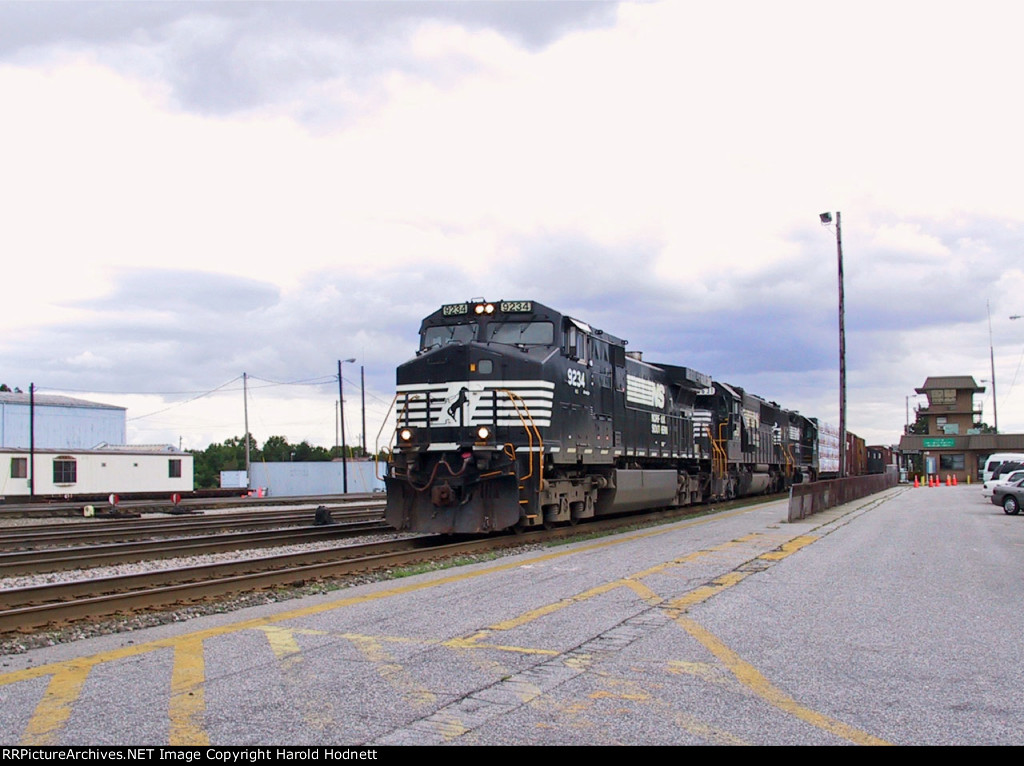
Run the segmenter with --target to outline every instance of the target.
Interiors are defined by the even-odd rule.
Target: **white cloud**
[[[832,375],[836,285],[834,232],[818,226],[819,211],[843,211],[852,428],[876,441],[896,441],[907,394],[929,374],[988,374],[987,298],[992,304],[1001,422],[1024,431],[1024,407],[1014,404],[1020,288],[1021,154],[1013,151],[1022,108],[1014,93],[1020,9],[1007,3],[863,3],[855,9],[806,2],[707,4],[663,2],[607,6],[512,4],[508,21],[491,4],[448,5],[353,4],[170,5],[101,29],[66,15],[20,40],[0,37],[0,85],[6,114],[0,125],[0,245],[17,288],[6,291],[3,352],[20,386],[42,375],[68,386],[54,359],[93,374],[110,366],[120,377],[88,379],[99,392],[209,389],[245,371],[285,381],[329,374],[337,357],[359,356],[381,401],[390,398],[394,366],[413,351],[419,318],[441,302],[488,293],[548,300],[644,347],[713,365],[710,374],[749,376],[737,382],[808,413],[835,407],[837,382]],[[131,428],[145,442],[182,430],[218,440],[241,432],[234,417],[202,399]],[[266,429],[298,440],[321,431],[332,393],[292,396],[286,387],[265,400],[290,402],[267,417]],[[130,415],[161,409],[142,397]]]

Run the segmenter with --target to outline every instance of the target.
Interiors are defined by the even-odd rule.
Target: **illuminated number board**
[[[512,301],[510,302],[502,302],[500,305],[500,311],[508,313],[525,312],[532,312],[533,310],[531,301]]]
[[[442,306],[442,312],[443,316],[454,316],[465,315],[469,313],[469,309],[468,304],[464,303],[460,304],[448,304]]]

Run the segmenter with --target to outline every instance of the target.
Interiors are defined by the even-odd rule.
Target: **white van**
[[[982,472],[982,481],[987,482],[991,479],[994,471],[999,465],[1005,462],[1011,461],[1024,463],[1024,453],[995,453],[986,460]]]

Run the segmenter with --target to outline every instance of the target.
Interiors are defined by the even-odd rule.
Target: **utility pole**
[[[366,444],[366,419],[365,374],[364,366],[362,364],[360,368],[361,382],[362,423],[362,448],[364,457],[368,454]]]
[[[30,383],[30,449],[29,472],[29,480],[30,498],[34,499],[35,495],[34,467],[35,459],[35,449],[34,426],[35,413],[34,394],[35,390],[34,383]]]
[[[346,360],[338,360],[338,367],[339,401],[339,407],[341,438],[341,446],[343,469],[343,493],[348,494],[347,471],[347,451],[345,442],[346,438],[345,434],[344,417],[343,381],[342,368],[343,361],[347,363],[351,363],[355,361],[354,357]]]
[[[245,444],[245,459],[246,481],[246,488],[250,489],[250,441],[247,406],[247,373],[243,372],[243,394],[244,406],[245,434],[244,438]]]

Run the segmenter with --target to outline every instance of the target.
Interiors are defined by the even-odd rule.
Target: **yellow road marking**
[[[79,664],[68,664],[52,675],[44,695],[38,704],[27,726],[21,744],[39,746],[56,744],[56,737],[69,718],[73,704],[79,696],[87,676],[94,664],[85,660]]]
[[[767,560],[780,560],[805,547],[820,538],[805,535],[793,539],[783,543],[778,551],[769,551],[758,557]]]
[[[739,681],[771,705],[816,727],[860,745],[887,745],[891,743],[805,707],[770,682],[754,667],[742,659],[715,636],[691,619],[683,615],[677,615],[674,620],[688,633],[703,645],[728,668]]]
[[[426,706],[435,703],[435,695],[427,689],[416,683],[406,669],[384,650],[381,640],[374,637],[354,635],[346,636],[364,657],[373,663],[380,676],[392,686],[406,699],[412,704],[419,706]]]
[[[169,705],[170,719],[169,745],[209,745],[209,737],[202,726],[201,719],[205,711],[205,668],[203,642],[194,635],[185,637],[175,644],[175,650],[171,681],[171,693]]]

